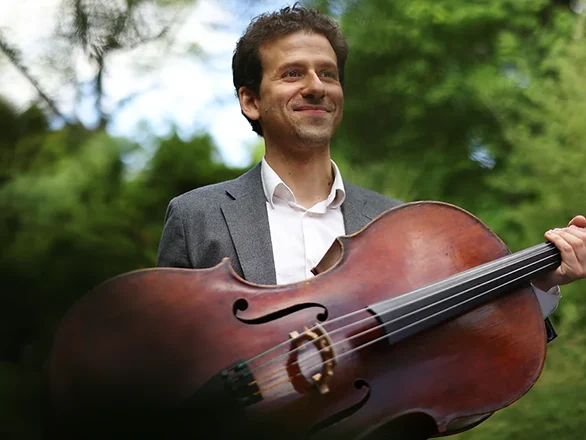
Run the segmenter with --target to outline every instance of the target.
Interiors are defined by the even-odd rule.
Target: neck
[[[283,152],[283,149],[272,148],[267,145],[265,158],[267,162],[283,181],[293,192],[298,204],[306,208],[309,208],[319,202],[327,198],[331,190],[333,184],[334,178],[329,151],[329,147],[304,153],[303,151]]]

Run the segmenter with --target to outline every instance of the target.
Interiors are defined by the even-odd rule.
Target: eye
[[[324,71],[319,74],[323,77],[331,79],[336,79],[337,81],[337,72],[329,70],[325,71]]]
[[[302,75],[298,72],[293,70],[288,70],[290,71],[286,71],[282,76],[284,78],[294,78],[299,77]]]

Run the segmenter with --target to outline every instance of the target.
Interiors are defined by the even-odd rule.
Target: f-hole
[[[248,310],[249,304],[246,299],[240,298],[233,303],[233,313],[236,319],[247,324],[264,324],[273,321],[302,310],[315,307],[321,309],[321,311],[315,315],[319,322],[325,322],[328,318],[328,312],[325,306],[318,303],[300,303],[265,315],[261,315],[253,318],[244,318],[238,315],[239,313]]]
[[[305,436],[306,439],[309,439],[316,435],[322,435],[323,431],[337,423],[351,416],[363,407],[369,399],[371,390],[370,387],[366,381],[362,379],[358,379],[354,381],[354,387],[362,392],[362,396],[359,401],[350,406],[330,415],[328,417],[312,426]]]

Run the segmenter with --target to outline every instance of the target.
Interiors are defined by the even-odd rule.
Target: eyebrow
[[[304,63],[300,61],[294,61],[290,62],[287,62],[280,66],[275,70],[280,71],[290,68],[304,68],[306,67],[305,63]],[[337,65],[334,63],[330,61],[321,61],[323,62],[318,62],[315,64],[319,67],[324,68],[331,68],[335,70],[337,70]]]

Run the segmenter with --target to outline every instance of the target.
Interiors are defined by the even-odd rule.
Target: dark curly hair
[[[286,35],[301,31],[307,31],[322,35],[327,38],[336,54],[339,78],[342,85],[344,80],[344,67],[348,52],[348,44],[337,23],[331,18],[314,9],[305,8],[296,3],[291,7],[287,7],[275,12],[262,14],[254,18],[247,28],[244,34],[237,43],[232,60],[233,82],[237,94],[242,85],[246,87],[258,96],[260,92],[260,85],[262,77],[262,67],[259,55],[259,47],[264,43]],[[263,132],[260,122],[252,120],[245,116],[250,123],[254,132],[262,136]]]

